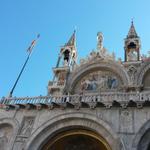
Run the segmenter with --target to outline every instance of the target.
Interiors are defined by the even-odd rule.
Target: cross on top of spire
[[[127,38],[138,38],[138,36],[135,29],[133,21],[133,20],[132,18],[131,25],[131,26],[128,33]]]

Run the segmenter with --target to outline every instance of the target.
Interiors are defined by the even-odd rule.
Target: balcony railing
[[[3,97],[0,102],[1,104],[8,105],[25,104],[48,104],[55,103],[59,104],[64,103],[76,103],[83,102],[87,103],[96,102],[114,102],[112,101],[121,102],[127,102],[131,101],[135,102],[138,101],[142,102],[146,101],[150,101],[150,92],[132,92],[128,93],[122,92],[111,92],[103,93],[97,94],[75,95],[71,95],[55,96],[46,96],[28,97],[11,97],[7,98]]]

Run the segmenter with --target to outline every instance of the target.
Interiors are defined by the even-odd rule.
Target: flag
[[[33,40],[30,45],[28,49],[27,48],[27,52],[31,53],[33,48],[35,45],[37,41],[37,40],[40,36],[40,34],[38,34],[37,37],[37,39]]]

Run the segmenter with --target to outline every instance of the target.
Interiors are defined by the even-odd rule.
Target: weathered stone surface
[[[70,109],[60,110],[62,109],[55,109],[51,110],[47,109],[43,109],[40,111],[34,110],[30,110],[26,113],[27,110],[17,110],[15,117],[12,118],[14,121],[23,117],[22,121],[17,120],[18,124],[15,127],[19,129],[14,131],[13,126],[8,130],[6,130],[12,139],[13,137],[14,144],[8,143],[9,148],[13,147],[14,150],[19,150],[24,147],[26,147],[26,143],[30,143],[32,139],[33,140],[40,137],[44,139],[43,134],[47,134],[47,136],[60,130],[60,129],[78,126],[82,126],[82,127],[91,129],[101,133],[99,134],[107,139],[108,143],[111,144],[115,141],[123,144],[126,149],[132,149],[134,139],[137,135],[141,127],[143,127],[148,121],[150,125],[149,118],[150,113],[148,108],[136,109],[138,108],[122,109],[118,108],[114,109],[98,108],[92,110],[89,108],[81,108],[80,110]],[[4,128],[7,129],[6,123],[2,121],[5,120],[5,115],[0,123],[0,130],[4,132]],[[7,143],[5,139],[1,138],[1,143]],[[13,110],[9,110],[6,114],[12,114]],[[12,136],[12,134],[16,135],[18,136]],[[27,122],[25,121],[27,118]],[[32,149],[28,147],[30,150]]]

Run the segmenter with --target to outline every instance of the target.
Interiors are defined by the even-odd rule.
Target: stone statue
[[[100,51],[103,49],[103,34],[100,32],[98,32],[97,35],[97,50]]]

